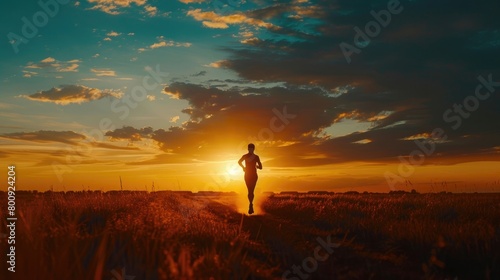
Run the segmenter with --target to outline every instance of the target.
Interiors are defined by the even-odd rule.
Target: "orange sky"
[[[30,144],[30,142],[8,140],[12,144],[3,146],[11,153],[2,162],[16,164],[17,184],[19,190],[34,190],[45,191],[51,188],[58,191],[81,190],[116,190],[120,188],[119,177],[121,177],[124,189],[152,191],[153,182],[156,190],[225,191],[233,191],[242,192],[244,184],[242,171],[237,164],[237,160],[245,151],[223,151],[218,155],[213,156],[219,160],[210,161],[194,160],[190,162],[176,163],[161,162],[161,158],[164,154],[147,141],[132,144],[138,149],[112,151],[107,149],[94,146],[80,147],[78,151],[72,145],[47,143]],[[259,151],[257,146],[256,152],[261,157],[264,167],[259,173],[258,192],[270,191],[275,192],[294,190],[299,191],[321,190],[338,191],[361,191],[386,192],[398,189],[406,190],[467,192],[474,191],[499,191],[498,169],[500,165],[497,161],[477,161],[454,164],[404,165],[399,162],[374,163],[366,162],[355,162],[301,167],[281,165],[274,161],[270,149]],[[398,176],[393,186],[386,178],[387,171]],[[51,155],[65,153],[65,161],[57,160],[51,161]],[[113,143],[113,145],[125,147],[132,145],[122,141]],[[0,175],[1,180],[6,181],[7,170]]]

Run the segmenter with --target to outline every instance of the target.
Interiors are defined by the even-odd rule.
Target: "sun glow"
[[[231,164],[227,164],[225,167],[225,173],[232,178],[239,177],[243,174],[243,173],[242,169],[236,164],[232,163]]]

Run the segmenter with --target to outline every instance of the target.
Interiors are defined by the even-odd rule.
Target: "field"
[[[17,210],[16,237],[16,273],[9,272],[5,261],[1,262],[1,279],[244,279],[500,279],[500,194],[312,194],[259,196],[256,214],[249,216],[242,213],[241,196],[227,195],[197,195],[172,192],[91,192],[49,193],[18,193],[16,199]],[[0,243],[4,260],[8,251],[6,228],[6,212],[2,209],[2,225]],[[1,205],[7,205],[6,193],[1,193]]]

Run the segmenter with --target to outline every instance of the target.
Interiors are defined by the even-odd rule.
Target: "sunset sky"
[[[138,190],[151,189],[153,181],[157,190],[205,190],[228,191],[240,190],[244,183],[237,162],[251,141],[264,165],[256,191],[317,190],[344,191],[348,190],[385,192],[395,189],[427,191],[500,191],[500,1],[405,1],[301,0],[287,1],[243,0],[120,0],[46,1],[22,1],[2,2],[2,34],[0,58],[0,158],[4,168],[0,180],[7,181],[7,165],[16,164],[18,189],[55,190],[108,190],[120,188],[120,176],[125,189]]]

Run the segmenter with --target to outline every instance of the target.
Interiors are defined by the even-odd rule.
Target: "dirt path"
[[[242,230],[250,234],[248,247],[249,256],[263,263],[262,267],[275,267],[274,273],[275,279],[406,279],[422,279],[421,264],[411,263],[400,255],[382,252],[370,248],[370,244],[363,244],[356,241],[355,237],[349,237],[346,233],[325,231],[317,227],[306,226],[296,223],[292,217],[280,217],[267,213],[249,215],[237,212],[234,197],[213,197],[211,198],[196,198],[206,200],[206,208],[214,214],[229,217],[228,222],[235,223],[241,225]],[[251,279],[260,279],[257,276]]]

